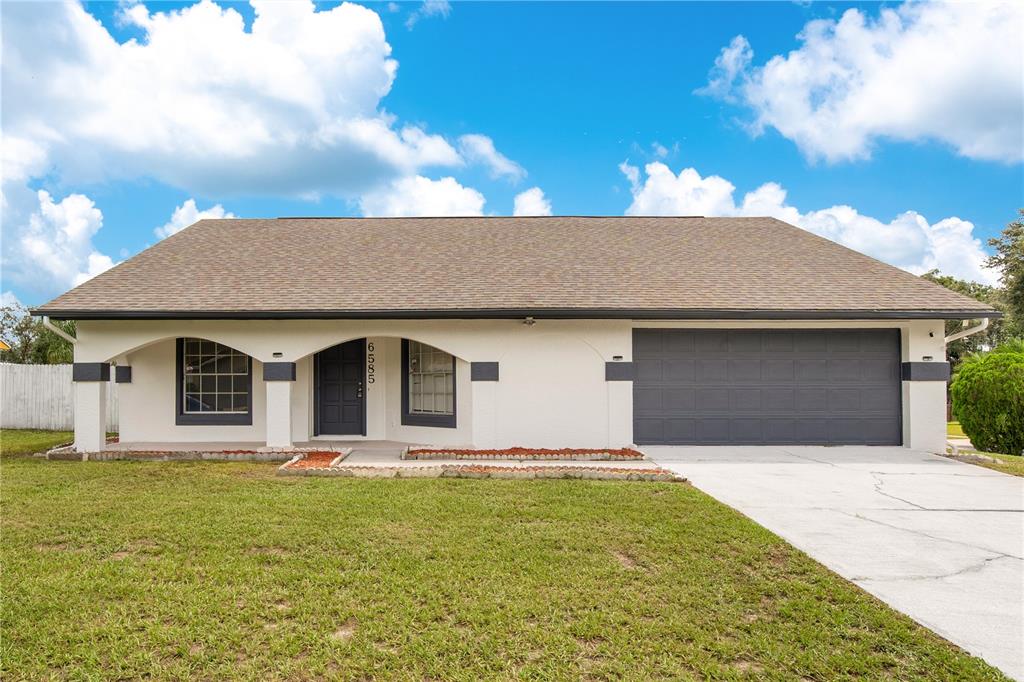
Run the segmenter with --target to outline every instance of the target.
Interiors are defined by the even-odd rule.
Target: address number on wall
[[[373,342],[367,342],[367,384],[373,384],[375,381],[375,347]]]

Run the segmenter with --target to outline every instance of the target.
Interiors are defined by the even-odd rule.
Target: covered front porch
[[[290,320],[150,320],[81,322],[76,347],[76,450],[93,453],[107,448],[102,425],[108,378],[118,381],[120,437],[124,448],[144,444],[164,449],[175,444],[221,448],[243,444],[253,448],[287,449],[337,441],[406,443],[484,448],[518,446],[556,447],[627,446],[632,443],[630,382],[608,381],[607,362],[630,358],[629,322],[486,320]]]

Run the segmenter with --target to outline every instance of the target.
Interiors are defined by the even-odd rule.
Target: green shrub
[[[970,355],[963,360],[954,378],[950,389],[954,413],[973,445],[981,451],[1018,455],[1024,454],[1024,338],[1008,342],[987,353]]]

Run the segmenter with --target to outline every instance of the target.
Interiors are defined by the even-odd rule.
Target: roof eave
[[[172,320],[217,319],[514,319],[528,317],[539,319],[623,319],[668,320],[863,320],[890,319],[973,319],[1002,317],[1003,313],[997,310],[923,309],[894,310],[890,309],[776,309],[671,309],[529,308],[513,309],[333,310],[223,311],[200,310],[190,311],[153,310],[143,311],[109,310],[50,310],[39,308],[30,310],[31,315],[45,315],[57,320]]]

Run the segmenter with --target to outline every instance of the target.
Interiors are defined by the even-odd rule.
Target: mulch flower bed
[[[502,449],[417,448],[410,448],[403,455],[403,459],[428,460],[445,459],[468,460],[577,460],[590,461],[641,460],[645,458],[641,452],[630,448],[609,449],[603,448],[565,448],[559,449],[513,447]]]
[[[312,451],[310,452],[305,452],[301,458],[283,465],[289,469],[325,469],[329,467],[333,461],[344,454],[338,451]]]

